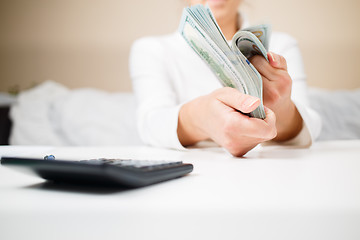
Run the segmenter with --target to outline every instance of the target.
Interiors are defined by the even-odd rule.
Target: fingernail
[[[269,53],[271,57],[273,62],[276,62],[274,57],[272,53],[273,52],[269,52]]]
[[[244,105],[245,106],[249,108],[253,107],[259,100],[258,98],[253,97],[249,97],[245,100]]]

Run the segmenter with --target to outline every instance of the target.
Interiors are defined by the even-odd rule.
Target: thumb
[[[215,91],[216,97],[217,99],[226,105],[230,107],[240,111],[244,113],[249,113],[256,109],[260,104],[261,102],[259,98],[250,95],[244,94],[233,88],[225,87]]]
[[[287,64],[285,58],[283,56],[276,54],[272,52],[268,52],[267,55],[269,62],[272,67],[284,70],[287,70]]]

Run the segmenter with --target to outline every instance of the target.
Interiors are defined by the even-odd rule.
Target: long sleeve
[[[177,134],[178,115],[182,104],[209,93],[221,87],[220,83],[209,67],[187,44],[178,32],[173,34],[160,37],[151,37],[139,39],[133,44],[130,55],[130,73],[137,102],[137,122],[139,134],[144,143],[154,146],[181,149],[185,149],[179,141]],[[300,52],[295,40],[286,34],[274,33],[270,42],[270,51],[284,56],[287,61],[289,73],[293,81],[292,90],[292,98],[303,119],[303,128],[298,136],[281,144],[287,144],[304,147],[310,146],[319,134],[321,127],[321,120],[317,113],[308,106],[306,77]]]
[[[132,47],[130,55],[130,73],[133,83],[133,87],[136,97],[138,107],[137,112],[137,124],[140,137],[144,143],[154,146],[182,149],[184,148],[179,141],[177,135],[178,113],[181,106],[178,101],[177,96],[170,78],[167,68],[166,55],[159,39],[151,38],[143,38],[135,42]]]

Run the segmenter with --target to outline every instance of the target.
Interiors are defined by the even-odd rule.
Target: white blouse
[[[137,114],[139,135],[144,143],[154,146],[180,149],[184,149],[179,140],[177,135],[178,115],[180,107],[185,103],[222,87],[219,81],[204,61],[195,53],[178,32],[163,36],[142,38],[134,42],[130,55],[130,73],[138,105]],[[269,46],[269,50],[285,57],[288,65],[288,71],[292,79],[292,99],[303,119],[303,129],[294,139],[281,143],[291,145],[306,147],[310,146],[320,132],[321,126],[321,120],[318,114],[308,106],[306,77],[300,52],[296,41],[288,35],[283,33],[272,33]],[[267,143],[273,144],[271,141]]]

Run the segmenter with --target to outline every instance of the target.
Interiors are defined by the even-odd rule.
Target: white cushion
[[[30,90],[24,92],[19,95],[17,104],[12,107],[10,114],[13,122],[13,127],[10,139],[10,144],[33,145],[81,145],[85,146],[90,145],[137,145],[142,144],[137,132],[136,125],[135,109],[136,107],[135,98],[132,93],[108,93],[103,91],[92,89],[86,89],[70,90],[59,84],[54,82],[48,81]]]
[[[352,139],[360,139],[360,89],[350,90],[340,90],[334,91],[312,88],[309,92],[309,98],[311,107],[319,113],[322,119],[323,126],[318,140]]]

